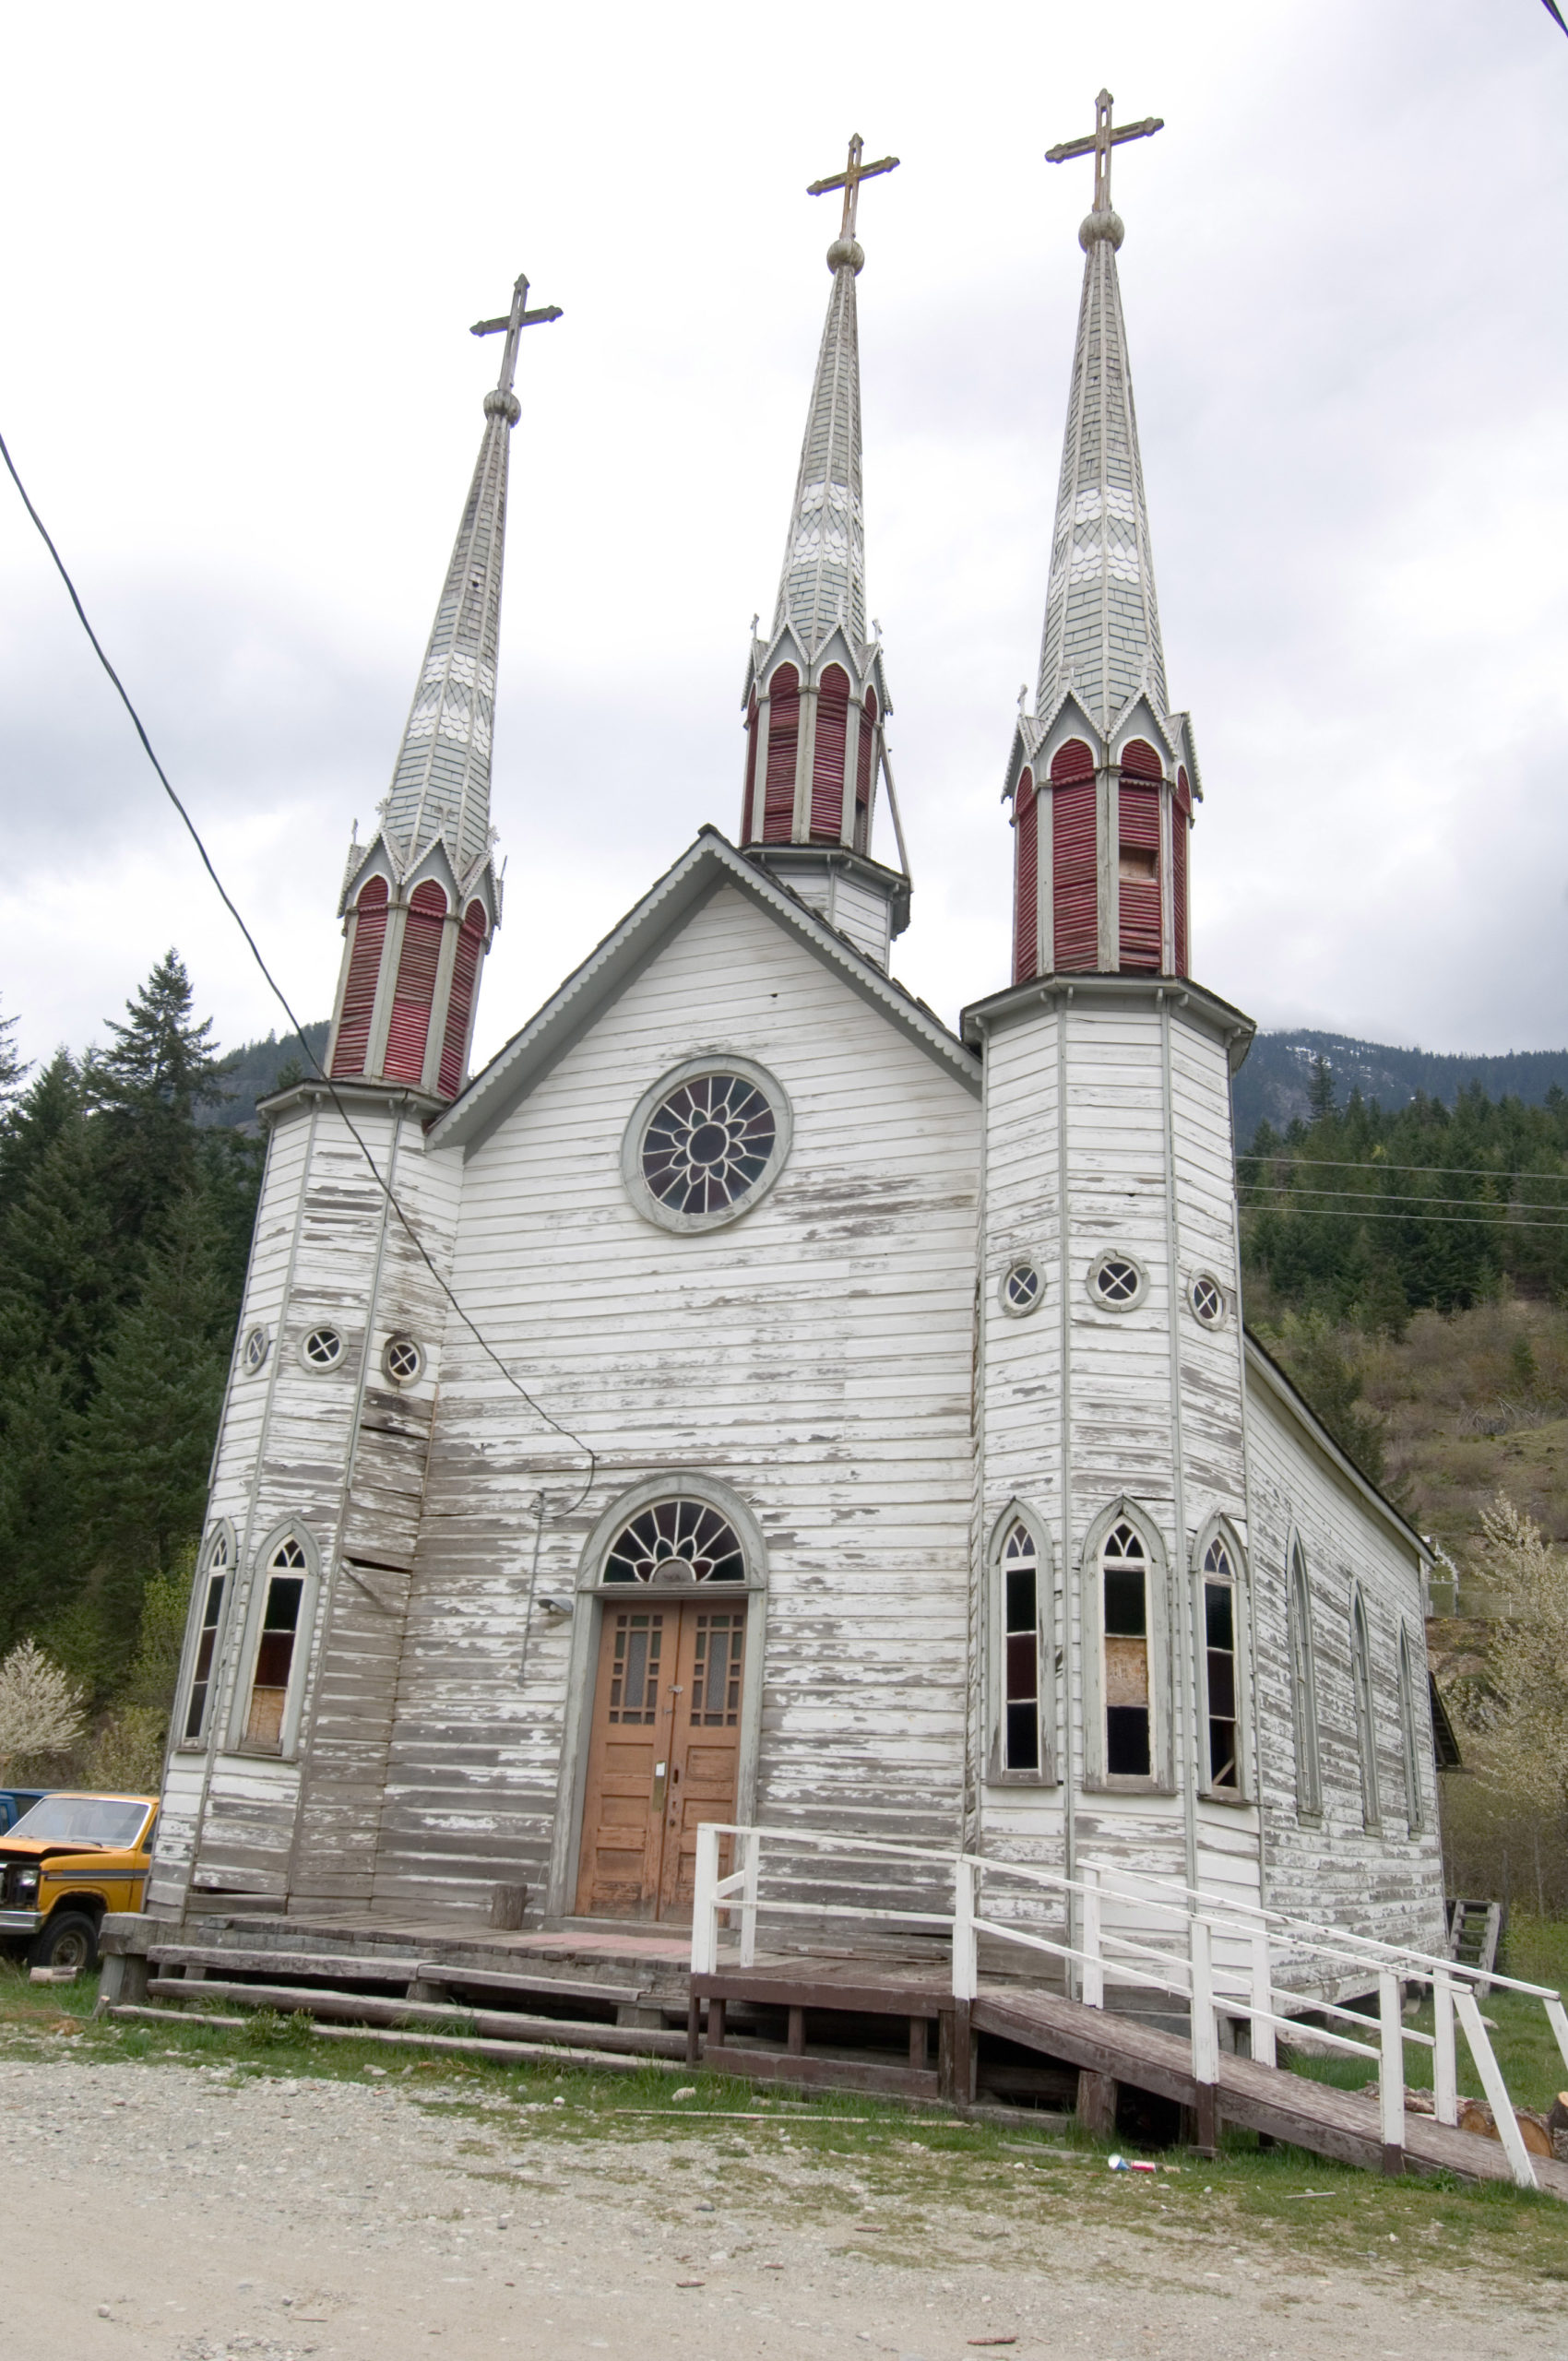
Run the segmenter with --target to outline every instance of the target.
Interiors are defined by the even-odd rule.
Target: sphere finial
[[[830,244],[826,254],[827,267],[834,272],[848,265],[858,277],[863,267],[865,258],[863,249],[854,237],[840,236]]]

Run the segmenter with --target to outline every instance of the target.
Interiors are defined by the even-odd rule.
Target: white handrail
[[[1276,1996],[1350,2023],[1367,2024],[1360,2012],[1275,1984],[1272,1952],[1276,1944],[1301,1964],[1374,1972],[1378,1989],[1377,2047],[1316,2024],[1313,2036],[1336,2049],[1377,2059],[1381,2140],[1390,2153],[1404,2149],[1404,2046],[1413,2042],[1434,2050],[1434,2113],[1443,2123],[1457,2120],[1455,2020],[1463,2027],[1516,2183],[1532,2188],[1537,2180],[1474,1996],[1480,1972],[1459,1963],[1339,1928],[1325,1928],[1234,1896],[1098,1861],[1085,1863],[1078,1877],[1036,1865],[965,1853],[947,1854],[895,1841],[707,1821],[697,1831],[692,1952],[693,1974],[717,1973],[720,1913],[740,1920],[740,1964],[754,1965],[760,1913],[945,1928],[951,1935],[953,1996],[967,2004],[979,1995],[979,1935],[1077,1964],[1084,2004],[1102,2008],[1111,1954],[1119,1979],[1167,1992],[1189,2010],[1194,2079],[1211,2087],[1219,2077],[1217,2011],[1251,2023],[1254,2061],[1277,2064],[1277,2029],[1299,2031],[1298,2021],[1275,2007]],[[826,1899],[800,1902],[762,1893],[764,1845],[935,1871],[952,1883],[952,1911]],[[1059,1896],[1071,1934],[1073,1895],[1080,1898],[1081,1944],[1052,1939],[981,1912],[980,1886],[985,1877],[1006,1879]],[[1106,1902],[1129,1904],[1186,1925],[1186,1957],[1105,1923]],[[1489,1982],[1541,1999],[1564,2061],[1568,2064],[1568,2013],[1557,1990],[1492,1974]],[[1431,2035],[1404,2025],[1401,1978],[1432,1984],[1435,2030]],[[1213,1960],[1217,1936],[1246,1942],[1249,1964],[1244,1974]],[[719,1878],[719,1850],[723,1838],[738,1840],[739,1868]]]

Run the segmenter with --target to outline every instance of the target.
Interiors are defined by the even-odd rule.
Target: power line
[[[2,434],[0,453],[28,512],[51,555],[90,645],[125,709],[163,789],[182,821],[216,890],[240,931],[266,982],[278,1002],[393,1213],[449,1305],[491,1362],[539,1418],[588,1456],[588,1472],[581,1491],[564,1513],[571,1515],[588,1496],[597,1474],[597,1455],[592,1447],[539,1404],[506,1365],[440,1272],[389,1182],[384,1178],[368,1145],[353,1121],[333,1081],[309,1046],[304,1029],[270,970],[244,919],[221,881],[195,823],[166,774],[131,698],[91,625],[67,568],[24,484]]]
[[[1568,1221],[1515,1219],[1503,1208],[1494,1209],[1501,1218],[1477,1221],[1475,1216],[1459,1214],[1401,1212],[1382,1212],[1342,1206],[1286,1205],[1273,1204],[1253,1207],[1243,1201],[1241,1212],[1252,1210],[1265,1214],[1281,1214],[1293,1209],[1313,1218],[1338,1218],[1351,1221],[1376,1220],[1410,1222],[1420,1221],[1519,1229],[1540,1229],[1559,1235],[1568,1235]]]
[[[1450,1194],[1332,1188],[1304,1182],[1276,1183],[1243,1181],[1239,1185],[1246,1192],[1274,1195],[1342,1198],[1361,1202],[1419,1207],[1475,1207],[1480,1214],[1513,1215],[1512,1201]],[[1568,1207],[1541,1206],[1520,1208],[1522,1212],[1568,1215]]]
[[[1238,1165],[1266,1165],[1288,1164],[1294,1169],[1345,1169],[1375,1173],[1386,1171],[1441,1177],[1473,1177],[1499,1181],[1521,1182],[1547,1181],[1568,1186],[1568,1173],[1543,1173],[1501,1170],[1493,1168],[1427,1167],[1401,1163],[1393,1159],[1336,1159],[1304,1156],[1283,1149],[1266,1152],[1245,1151],[1238,1157]]]

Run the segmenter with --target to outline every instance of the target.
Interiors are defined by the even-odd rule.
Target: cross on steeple
[[[900,160],[896,157],[886,157],[868,166],[862,165],[863,141],[858,133],[850,137],[847,165],[844,172],[815,182],[808,186],[807,194],[816,195],[843,188],[844,199],[840,238],[851,241],[855,235],[859,184],[863,180],[885,173],[897,167]]]
[[[1054,163],[1091,153],[1095,156],[1094,213],[1111,212],[1111,152],[1112,146],[1154,134],[1164,127],[1163,119],[1154,118],[1113,127],[1111,122],[1113,101],[1110,90],[1102,89],[1096,101],[1096,128],[1092,135],[1060,144],[1046,152],[1046,160]]]
[[[512,392],[520,331],[526,326],[552,322],[564,315],[561,307],[550,305],[529,311],[526,307],[529,283],[525,275],[517,276],[508,314],[474,324],[469,332],[477,338],[505,331],[505,338],[496,389],[504,394]]]

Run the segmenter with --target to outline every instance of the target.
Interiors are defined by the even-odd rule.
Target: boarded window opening
[[[1150,1708],[1147,1559],[1140,1536],[1124,1521],[1112,1528],[1102,1551],[1104,1679],[1107,1773],[1112,1776],[1149,1777],[1152,1770]]]
[[[289,1537],[275,1550],[268,1568],[263,1615],[245,1725],[244,1746],[248,1750],[278,1754],[282,1751],[285,1721],[299,1633],[307,1563],[301,1543]]]

